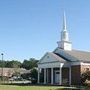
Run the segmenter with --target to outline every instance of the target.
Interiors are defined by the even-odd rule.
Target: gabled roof
[[[90,62],[90,52],[82,51],[77,50],[67,51],[59,48],[55,48],[57,49],[53,52],[59,55],[60,57],[65,58],[65,60],[73,62],[73,61],[86,62]]]
[[[54,53],[52,52],[47,52],[40,60],[38,63],[39,64],[44,63],[57,62],[62,62],[62,63],[67,61],[65,60]]]
[[[56,58],[58,61],[62,62],[66,62],[66,60],[54,53],[53,52],[49,52],[49,54]]]

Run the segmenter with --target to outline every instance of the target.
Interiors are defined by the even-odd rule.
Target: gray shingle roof
[[[61,62],[66,62],[65,59],[64,59],[61,57],[52,52],[48,52],[48,54],[49,54],[55,58],[57,58],[55,59]]]
[[[73,56],[79,60],[80,61],[86,62],[90,62],[90,52],[82,51],[77,50],[74,50],[70,51],[64,51],[66,52],[72,56]]]
[[[60,57],[64,58],[64,60],[70,61],[75,61],[86,62],[90,62],[90,52],[83,51],[75,50],[69,51],[63,50],[59,48],[58,48],[53,52],[59,55]],[[58,54],[57,52],[58,49]],[[62,55],[62,53],[63,53],[63,54]],[[68,56],[69,56],[69,57],[68,58]],[[73,60],[72,59],[73,57]]]

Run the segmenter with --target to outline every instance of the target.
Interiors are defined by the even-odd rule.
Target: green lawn
[[[86,89],[65,89],[65,87],[57,86],[22,86],[8,85],[0,85],[0,90],[88,90]],[[88,89],[89,90],[90,90],[90,88]]]
[[[54,90],[58,88],[59,88],[61,87],[48,86],[21,86],[9,85],[0,85],[0,90]],[[64,89],[59,89],[62,90]]]

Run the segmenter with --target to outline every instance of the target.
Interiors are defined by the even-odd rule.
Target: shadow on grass
[[[37,84],[25,83],[1,83],[1,85],[11,85],[22,86],[30,86],[35,85]]]

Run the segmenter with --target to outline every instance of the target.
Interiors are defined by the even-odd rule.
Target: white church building
[[[72,44],[70,40],[69,41],[69,36],[66,25],[66,17],[64,12],[63,25],[63,30],[61,32],[61,40],[56,43],[58,43],[58,47],[52,52],[47,52],[40,60],[38,64],[38,83],[44,84],[59,85],[68,85],[81,84],[81,77],[82,73],[90,69],[90,52],[81,51],[72,49]]]

